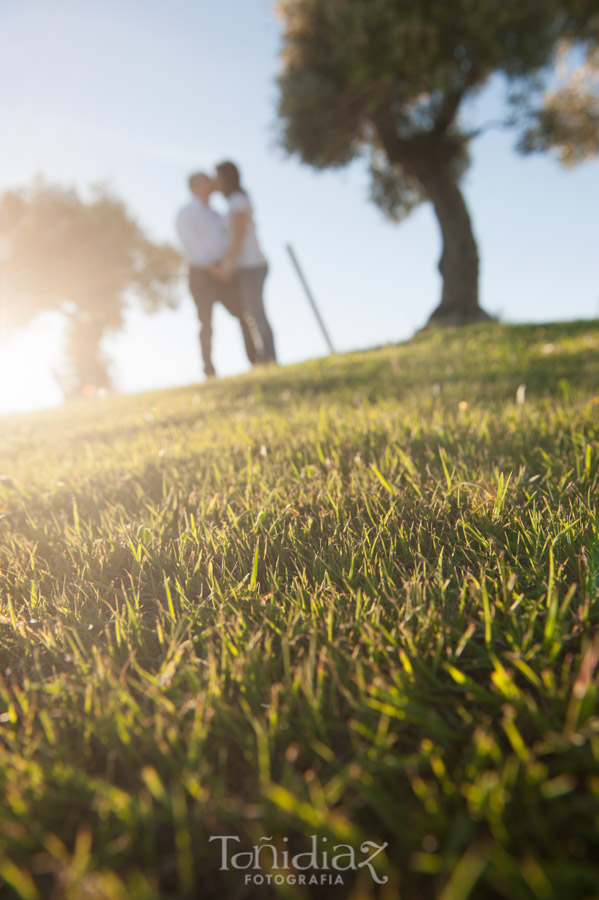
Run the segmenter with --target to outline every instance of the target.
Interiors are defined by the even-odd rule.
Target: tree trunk
[[[419,181],[426,195],[433,204],[441,232],[443,248],[439,266],[443,281],[441,301],[429,318],[426,326],[465,324],[471,322],[488,321],[492,318],[478,304],[478,278],[479,268],[478,251],[471,224],[470,216],[458,184],[456,169],[461,151],[461,145],[445,131],[418,135],[411,138],[399,138],[393,116],[388,108],[384,108],[372,119],[390,162],[396,163]]]
[[[478,304],[478,286],[479,264],[477,245],[473,232],[469,213],[464,199],[450,165],[440,164],[427,167],[417,174],[433,205],[440,227],[443,246],[439,267],[443,282],[441,301],[429,318],[426,326],[441,325],[455,325],[492,319]]]
[[[106,330],[105,325],[99,320],[92,317],[83,310],[78,310],[75,314],[70,316],[67,321],[65,349],[65,365],[63,369],[54,373],[67,401],[84,396],[94,396],[99,389],[112,389],[112,382],[108,370],[108,364],[101,346],[101,342]]]

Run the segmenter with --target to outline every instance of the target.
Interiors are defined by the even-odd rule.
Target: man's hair
[[[223,193],[227,196],[239,191],[245,194],[245,191],[240,182],[240,173],[238,168],[232,161],[224,161],[216,166],[216,171],[220,179],[223,186]]]

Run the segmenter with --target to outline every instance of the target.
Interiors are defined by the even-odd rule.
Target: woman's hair
[[[240,182],[240,174],[238,169],[234,162],[226,161],[216,165],[216,171],[222,186],[224,195],[227,197],[236,192],[246,193]]]

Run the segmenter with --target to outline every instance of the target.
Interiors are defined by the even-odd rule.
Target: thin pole
[[[303,287],[307,297],[318,323],[328,347],[330,353],[335,353],[334,348],[330,337],[319,311],[314,297],[307,283],[297,258],[291,245],[287,243],[286,248]]]

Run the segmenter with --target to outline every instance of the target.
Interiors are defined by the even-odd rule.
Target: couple
[[[189,269],[189,286],[200,320],[200,342],[205,374],[209,377],[215,374],[211,356],[212,330],[212,307],[218,299],[229,312],[240,320],[248,360],[253,364],[276,361],[273,336],[263,305],[263,288],[268,269],[267,263],[258,242],[251,203],[240,182],[239,169],[231,162],[224,162],[216,167],[216,174],[213,178],[202,172],[192,174],[188,181],[193,198],[179,213],[176,222],[179,237]],[[210,207],[210,197],[217,190],[228,200],[229,211],[226,219]]]

